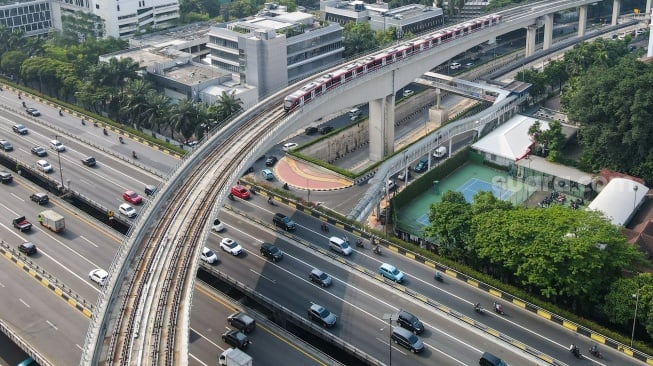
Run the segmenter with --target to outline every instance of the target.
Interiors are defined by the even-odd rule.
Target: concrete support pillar
[[[647,55],[648,57],[652,57],[653,55],[653,21],[650,25],[649,23],[649,37]]]
[[[612,19],[611,24],[613,25],[617,25],[618,20],[620,12],[620,8],[621,4],[620,0],[613,0],[613,6]]]
[[[542,49],[547,50],[550,48],[553,43],[553,14],[548,14],[544,16],[544,41],[542,45]]]
[[[370,116],[369,121],[370,125],[369,132],[369,160],[375,162],[380,161],[386,156],[394,152],[394,103],[395,101],[394,94],[382,98],[369,101],[369,108]]]
[[[436,88],[435,93],[436,91],[436,109],[441,109],[441,90],[440,88]]]
[[[578,36],[581,37],[585,35],[586,28],[587,24],[587,12],[588,8],[587,5],[584,5],[579,7],[579,11],[578,32]]]
[[[536,43],[535,45],[537,29],[537,25],[531,25],[527,27],[526,41],[525,50],[525,56],[527,57],[533,55],[535,51]]]
[[[645,19],[649,21],[650,24],[651,12],[652,0],[647,0],[646,3],[645,15]]]

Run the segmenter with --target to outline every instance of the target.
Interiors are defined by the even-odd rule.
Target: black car
[[[0,149],[8,152],[13,150],[13,145],[12,147],[11,143],[6,140],[2,139],[4,140],[0,140]]]
[[[249,338],[245,334],[240,331],[236,330],[229,330],[222,335],[222,340],[233,347],[239,348],[243,348],[247,347],[250,342]]]
[[[47,151],[44,147],[40,146],[35,146],[31,148],[31,153],[40,157],[43,157],[48,155]]]
[[[297,227],[294,221],[285,215],[280,213],[275,213],[274,217],[273,218],[273,222],[275,226],[282,227],[283,229],[288,231],[293,230]]]
[[[13,177],[11,173],[4,171],[0,171],[0,182],[7,184],[11,183],[13,181]]]
[[[86,157],[81,159],[81,160],[84,165],[91,167],[96,165],[96,160],[94,157],[90,156]]]
[[[33,108],[29,107],[31,108],[26,108],[25,112],[26,111],[29,114],[36,117],[40,116],[42,114],[35,108]]]
[[[307,127],[305,130],[305,134],[308,135],[314,135],[312,134],[318,133],[318,128],[316,127]]]
[[[260,250],[261,255],[270,259],[274,262],[281,260],[283,256],[283,252],[278,248],[272,244],[270,243],[262,243]]]
[[[150,196],[154,195],[157,189],[157,186],[153,185],[146,185],[144,191],[145,194],[149,196]]]
[[[333,131],[334,128],[331,126],[322,126],[319,130],[320,134],[324,135],[329,133],[329,132]]]
[[[37,253],[37,249],[35,245],[30,242],[26,242],[21,244],[18,247],[19,251],[27,256],[32,255]]]
[[[39,193],[34,193],[30,195],[30,200],[39,204],[40,205],[47,204],[49,201],[49,197],[46,193],[38,192]]]
[[[256,322],[253,318],[246,314],[242,312],[238,312],[228,316],[227,320],[230,325],[244,333],[249,333],[253,331],[256,327]]]
[[[421,334],[424,330],[424,326],[422,322],[415,316],[407,311],[401,310],[398,315],[397,324],[406,329],[416,334]]]
[[[274,166],[278,160],[278,158],[274,156],[271,156],[267,158],[265,162],[265,165],[269,167]]]
[[[28,134],[28,130],[24,125],[20,124],[16,124],[12,126],[13,133],[14,132],[23,135],[24,135]]]

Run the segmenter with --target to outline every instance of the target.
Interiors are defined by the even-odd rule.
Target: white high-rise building
[[[166,29],[176,26],[179,15],[179,0],[63,0],[61,1],[52,1],[54,27],[65,32],[77,33],[80,38],[90,33],[97,37],[105,37],[112,36],[118,38],[130,38],[145,30],[156,29]]]

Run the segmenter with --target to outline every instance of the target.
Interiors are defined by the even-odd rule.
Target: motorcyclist
[[[441,280],[443,279],[441,273],[437,271],[436,270],[434,278],[439,281],[443,281]]]
[[[476,303],[474,306],[474,309],[477,311],[481,311],[482,307],[481,309],[481,305],[480,303]]]
[[[133,158],[137,159],[137,155],[135,151],[132,152]]]
[[[120,143],[124,143],[124,141],[122,137],[123,136],[119,136],[119,138],[118,138]]]
[[[106,129],[107,128],[103,128],[103,131],[104,135],[108,135],[108,133]]]
[[[268,204],[273,205],[273,199],[274,198],[270,197],[268,199]]]

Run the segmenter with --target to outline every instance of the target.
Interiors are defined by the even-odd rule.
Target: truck
[[[18,229],[22,232],[25,232],[31,230],[32,226],[32,224],[24,217],[26,216],[20,216],[13,219],[13,226]]]
[[[37,216],[39,221],[41,225],[46,227],[52,231],[57,233],[63,231],[65,227],[65,221],[64,217],[60,214],[53,210],[44,210]]]
[[[219,364],[226,366],[252,366],[252,358],[244,352],[237,348],[229,348],[224,351],[219,357]]]

